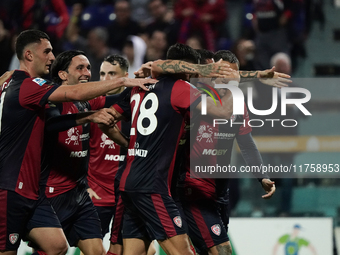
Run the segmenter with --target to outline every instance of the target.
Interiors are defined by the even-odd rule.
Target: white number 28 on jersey
[[[137,129],[140,134],[145,136],[149,135],[154,132],[157,126],[158,122],[156,117],[155,114],[158,109],[159,103],[158,99],[155,93],[150,93],[144,97],[142,102],[140,103],[140,98],[141,100],[140,94],[134,94],[131,98],[131,103],[135,100],[135,104],[132,113],[132,118],[131,122],[132,124],[135,119],[139,103],[140,104],[139,116],[137,113],[138,118],[137,121]],[[143,122],[144,118],[149,120],[149,125],[145,127],[143,126]],[[130,132],[130,136],[135,135],[135,129],[136,128],[132,127]],[[151,101],[151,106],[148,108],[146,108],[147,101]]]

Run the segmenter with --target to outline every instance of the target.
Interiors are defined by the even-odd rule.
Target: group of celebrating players
[[[159,244],[167,254],[231,254],[231,247],[228,236],[228,179],[190,178],[190,160],[201,160],[203,149],[226,148],[227,153],[223,156],[206,158],[212,164],[222,161],[229,165],[233,142],[236,138],[247,165],[261,165],[262,159],[251,136],[250,126],[217,127],[209,131],[229,133],[228,139],[205,142],[198,139],[189,139],[189,135],[198,137],[213,117],[227,119],[234,118],[240,121],[249,119],[247,112],[242,116],[232,116],[232,93],[225,89],[217,89],[222,104],[215,104],[212,98],[207,97],[207,115],[202,118],[200,112],[203,105],[201,101],[201,91],[187,81],[192,77],[228,78],[239,81],[240,77],[261,78],[278,78],[270,85],[283,86],[289,76],[270,70],[254,72],[240,72],[238,60],[232,52],[224,50],[214,53],[204,50],[195,50],[186,45],[176,44],[170,47],[167,53],[167,59],[144,64],[133,79],[128,79],[128,62],[120,55],[110,55],[103,60],[100,70],[100,81],[90,82],[91,76],[90,64],[84,52],[74,50],[63,52],[55,59],[48,35],[38,30],[26,30],[19,35],[16,42],[16,53],[20,63],[20,69],[4,74],[0,79],[0,254],[16,254],[21,240],[29,240],[35,254],[65,254],[69,246],[78,246],[85,255],[100,254],[146,254],[153,240],[157,240]],[[257,177],[267,194],[262,198],[270,198],[275,191],[275,185],[267,175]],[[102,241],[103,236],[108,233],[112,218],[110,245],[109,251],[105,251]],[[45,75],[51,75],[53,82],[45,79]]]

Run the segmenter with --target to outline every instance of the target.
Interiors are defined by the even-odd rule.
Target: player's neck
[[[31,77],[41,77],[41,76],[37,74],[33,69],[32,71],[32,68],[24,62],[22,61],[21,60],[19,70],[27,72],[30,76]]]

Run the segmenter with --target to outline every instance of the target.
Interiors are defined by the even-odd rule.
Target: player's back
[[[169,194],[169,190],[177,147],[184,124],[184,120],[188,115],[190,104],[195,102],[199,96],[198,92],[194,98],[190,98],[190,90],[192,87],[189,83],[164,76],[156,84],[151,86],[149,91],[144,91],[134,88],[131,92],[130,105],[131,123],[130,140],[127,161],[127,166],[121,178],[120,190],[125,191],[150,193]],[[115,107],[118,111],[120,107]],[[120,111],[123,112],[121,107]]]

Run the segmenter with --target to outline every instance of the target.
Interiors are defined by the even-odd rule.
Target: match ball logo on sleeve
[[[219,224],[216,224],[212,226],[211,229],[214,234],[218,236],[220,236],[221,232],[221,228]]]
[[[18,241],[19,237],[19,234],[18,233],[14,233],[9,235],[9,241],[12,243],[10,244],[14,244]]]
[[[182,221],[180,216],[177,216],[173,218],[174,223],[180,228],[182,227]]]

